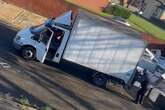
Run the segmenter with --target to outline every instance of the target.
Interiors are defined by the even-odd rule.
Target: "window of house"
[[[152,18],[153,17],[159,19],[160,19],[161,15],[162,15],[163,11],[161,8],[157,8],[153,14]]]

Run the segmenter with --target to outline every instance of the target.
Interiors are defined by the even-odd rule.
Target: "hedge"
[[[111,14],[113,14],[115,16],[120,16],[126,19],[128,19],[131,15],[131,11],[130,11],[127,9],[118,5],[110,5],[104,9],[104,12]]]

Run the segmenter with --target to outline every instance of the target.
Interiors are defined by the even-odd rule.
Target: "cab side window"
[[[47,29],[45,30],[42,32],[41,31],[40,38],[40,42],[44,43],[46,46],[52,34],[52,32],[48,29]]]
[[[38,36],[36,35],[35,35],[31,37],[31,39],[39,42],[39,34]]]

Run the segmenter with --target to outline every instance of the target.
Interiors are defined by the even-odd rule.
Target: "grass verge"
[[[128,20],[132,25],[133,23],[132,27],[143,32],[149,33],[150,34],[159,39],[164,40],[165,40],[165,31],[157,26],[140,17],[134,14],[130,14],[132,15],[128,18]]]

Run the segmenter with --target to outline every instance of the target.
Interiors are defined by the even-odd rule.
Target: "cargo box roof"
[[[112,29],[116,31],[120,31],[119,32],[133,37],[140,39],[144,41],[143,37],[141,37],[142,35],[140,32],[134,29],[123,24],[119,23],[115,21],[109,17],[103,17],[99,15],[85,10],[79,9],[77,16],[81,14],[81,15],[89,17],[90,19],[97,20],[97,22],[101,22],[107,24],[108,27],[108,24],[111,28]]]

